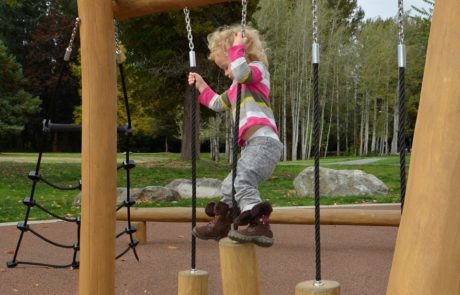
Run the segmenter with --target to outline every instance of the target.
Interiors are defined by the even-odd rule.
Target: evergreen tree
[[[40,100],[24,90],[25,82],[20,64],[16,60],[8,51],[5,45],[0,40],[0,64],[2,69],[0,72],[0,138],[4,139],[10,136],[18,135],[23,129],[29,117],[39,111]]]

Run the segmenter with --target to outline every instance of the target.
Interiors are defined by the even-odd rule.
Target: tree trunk
[[[365,100],[365,123],[364,142],[364,155],[367,155],[369,151],[369,145],[368,147],[369,141],[369,102],[368,93],[366,93]]]
[[[326,78],[324,83],[322,104],[321,109],[320,129],[319,148],[320,151],[321,149],[322,141],[324,126],[324,122],[325,110],[327,98],[327,78]]]
[[[359,154],[361,156],[362,156],[364,151],[364,131],[365,113],[365,100],[363,95],[363,101],[361,107],[361,115],[360,130],[359,137],[360,135]]]
[[[372,125],[373,125],[371,146],[371,150],[372,152],[377,151],[377,145],[376,141],[377,137],[376,131],[377,133],[377,98],[375,94],[374,97],[374,102],[373,117],[373,121]]]
[[[349,90],[349,86],[348,84],[346,88],[345,103],[346,107],[345,116],[345,133],[344,131],[345,137],[345,152],[348,153],[349,149],[349,142],[348,138],[349,128]],[[356,106],[355,107],[356,109]]]
[[[330,111],[328,129],[326,139],[325,147],[324,152],[324,157],[327,157],[328,147],[329,139],[332,123],[333,116],[334,96],[335,91],[337,87],[336,83],[338,79],[336,81],[336,75],[335,66],[332,74],[333,84],[332,90],[330,94]]]
[[[225,114],[226,129],[225,138],[225,152],[226,158],[228,163],[232,163],[233,151],[233,140],[232,142],[233,127],[231,113],[231,111],[226,111]]]
[[[358,122],[358,111],[359,111],[358,107],[358,103],[357,96],[358,96],[357,91],[357,81],[354,81],[354,99],[353,118],[353,144],[355,151],[355,156],[357,155],[359,150],[359,154],[361,154],[360,145],[361,142],[358,137],[358,130],[357,126]]]
[[[287,97],[286,99],[287,91],[286,87],[287,89],[286,81],[284,81],[283,89],[282,106],[282,139],[284,147],[283,154],[283,161],[287,161],[287,139],[286,120],[286,103]]]
[[[397,154],[398,152],[398,135],[399,129],[398,125],[399,119],[399,108],[397,91],[396,91],[394,108],[393,115],[393,132],[391,150],[391,154]]]
[[[331,94],[330,111],[329,121],[327,134],[326,139],[325,147],[324,152],[324,157],[327,157],[328,147],[330,133],[332,124],[333,112],[334,98],[332,92]]]
[[[336,132],[337,150],[337,156],[340,156],[340,115],[339,96],[339,79],[337,74],[337,79],[336,98]]]
[[[192,157],[191,145],[192,137],[192,107],[195,107],[196,111],[196,119],[195,117],[196,131],[195,141],[196,145],[196,159],[199,159],[200,149],[199,135],[200,117],[200,112],[198,100],[192,102],[192,93],[190,87],[187,87],[184,103],[183,132],[182,136],[181,153],[181,160],[190,160]]]
[[[304,120],[306,124],[306,125],[303,131],[302,132],[302,160],[304,160],[309,157],[309,150],[310,150],[308,146],[309,144],[309,140],[310,118],[310,112],[311,98],[309,85],[311,84],[311,74],[310,77],[309,81],[306,85],[306,89],[307,99],[305,106],[305,111],[304,116],[301,117],[306,119]]]

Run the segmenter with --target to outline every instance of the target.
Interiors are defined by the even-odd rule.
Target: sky
[[[398,0],[358,0],[358,5],[361,6],[365,13],[365,18],[374,18],[378,16],[384,19],[395,16],[398,11]],[[404,0],[404,11],[410,10],[412,5],[419,8],[429,8],[428,4],[421,0]]]

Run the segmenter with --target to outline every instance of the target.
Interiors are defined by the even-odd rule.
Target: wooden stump
[[[178,295],[208,295],[208,272],[200,270],[187,270],[178,272]]]
[[[256,258],[256,253],[254,244],[250,243],[240,243],[232,241],[229,238],[225,238],[219,241],[219,247],[221,266],[221,271],[223,291],[224,295],[260,295],[259,278],[259,273]]]
[[[334,281],[323,280],[322,279],[321,284],[315,284],[316,281],[311,280],[309,281],[304,281],[296,285],[295,295],[311,295],[315,294],[328,295],[339,295],[340,293],[340,285],[339,283]]]

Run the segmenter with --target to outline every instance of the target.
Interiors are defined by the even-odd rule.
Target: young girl
[[[269,223],[269,216],[272,211],[270,203],[262,201],[258,190],[258,184],[271,176],[281,155],[283,147],[280,141],[273,113],[270,107],[269,93],[270,89],[267,57],[265,53],[257,31],[249,27],[244,31],[246,36],[242,37],[240,25],[219,29],[208,36],[210,54],[209,59],[214,61],[224,72],[227,77],[233,81],[232,85],[222,94],[218,95],[211,89],[199,74],[193,72],[189,73],[188,82],[191,86],[195,82],[196,87],[200,93],[199,98],[201,104],[215,111],[223,111],[231,108],[234,120],[236,111],[237,87],[238,83],[242,84],[238,141],[241,148],[241,155],[237,163],[237,173],[235,181],[235,198],[239,208],[232,208],[232,175],[231,171],[222,183],[223,199],[217,203],[212,202],[207,205],[205,211],[209,216],[214,217],[213,221],[203,226],[198,226],[193,229],[194,235],[201,239],[213,239],[218,240],[228,235],[230,239],[242,242],[253,242],[259,246],[268,247],[273,244],[273,235]],[[230,231],[232,222],[238,225],[248,225],[247,228]],[[242,213],[233,221],[231,212],[235,210]]]

